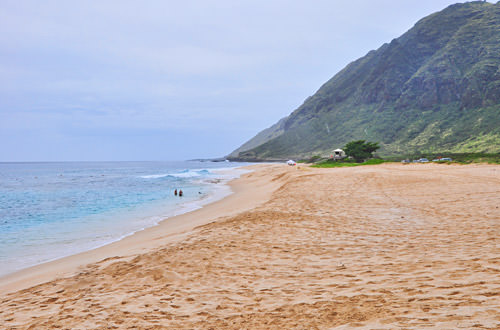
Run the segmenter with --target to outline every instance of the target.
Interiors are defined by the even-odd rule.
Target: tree
[[[372,153],[379,149],[380,147],[377,143],[367,142],[364,140],[358,140],[356,141],[351,141],[345,145],[344,150],[347,156],[351,156],[353,158],[358,162],[362,162],[367,159],[372,157]]]

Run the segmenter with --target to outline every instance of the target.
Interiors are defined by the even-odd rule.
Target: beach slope
[[[4,292],[0,298],[0,320],[6,329],[311,329],[392,329],[396,328],[449,329],[465,328],[500,329],[500,208],[500,166],[488,165],[384,164],[375,166],[328,169],[297,168],[284,165],[259,165],[243,177],[234,195],[201,210],[172,220],[178,227],[174,231],[165,221],[152,232],[122,240],[98,255],[78,257],[81,267],[66,266],[63,277],[56,278],[46,264],[39,271],[46,281],[16,283],[3,281]]]

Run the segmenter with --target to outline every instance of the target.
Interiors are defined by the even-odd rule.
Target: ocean
[[[0,276],[31,266],[77,253],[93,249],[123,238],[145,228],[153,226],[163,219],[194,210],[230,194],[232,190],[224,183],[247,172],[239,167],[246,165],[241,163],[184,161],[180,162],[60,162],[34,163],[0,163]],[[182,189],[184,196],[174,196],[174,189]]]

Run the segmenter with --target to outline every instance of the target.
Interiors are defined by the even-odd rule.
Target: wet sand
[[[225,199],[194,212],[165,221],[160,225],[103,248],[40,266],[0,280],[0,318],[2,326],[7,329],[366,329],[500,329],[500,166],[492,165],[385,164],[381,165],[331,169],[296,168],[280,165],[254,165],[254,171],[233,183],[236,193]]]

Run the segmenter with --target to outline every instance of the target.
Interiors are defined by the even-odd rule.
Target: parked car
[[[289,166],[295,166],[296,164],[296,162],[292,160],[288,160],[287,163]]]
[[[452,159],[447,157],[443,157],[445,158],[439,158],[431,160],[434,162],[439,162],[452,161]]]
[[[426,158],[421,158],[417,161],[421,163],[426,163],[430,161]]]

